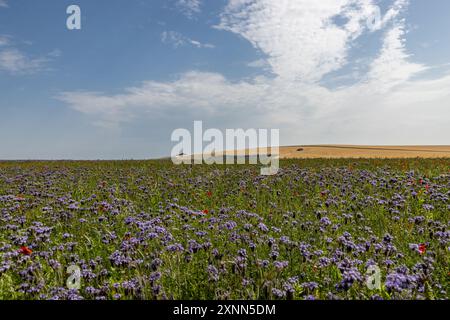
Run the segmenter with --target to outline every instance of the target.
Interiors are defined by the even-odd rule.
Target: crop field
[[[450,146],[377,146],[367,145],[363,146],[353,145],[317,145],[315,146],[303,146],[281,147],[280,150],[280,157],[285,158],[417,158],[450,158]]]
[[[168,160],[146,161],[50,162],[0,162],[0,299],[300,299],[448,299],[450,274],[450,159],[307,159],[281,160],[279,174],[272,176],[260,176],[258,166],[246,165],[185,165],[175,166]],[[70,266],[80,267],[79,289],[68,286],[68,279],[74,275],[67,271]],[[367,281],[372,275],[366,271],[378,267],[379,281]]]
[[[302,146],[281,146],[279,149],[279,157],[285,159],[295,159],[328,158],[332,159],[341,158],[385,158],[389,159],[396,158],[450,158],[450,146],[446,145],[438,146],[385,146],[363,145],[310,145]],[[236,155],[254,155],[258,154],[258,149],[250,149],[248,150],[237,150]],[[225,151],[227,155],[235,151]]]

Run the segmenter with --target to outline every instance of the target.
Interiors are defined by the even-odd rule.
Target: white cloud
[[[8,5],[6,1],[7,0],[0,0],[0,7],[8,7]]]
[[[215,45],[207,43],[202,43],[198,41],[190,39],[189,41],[191,45],[192,45],[198,48],[207,48],[211,49],[215,48]]]
[[[166,82],[146,82],[139,86],[128,88],[122,93],[113,95],[88,92],[66,92],[58,98],[76,110],[90,116],[103,126],[115,127],[132,122],[137,119],[151,119],[157,123],[164,121],[169,126],[180,116],[186,124],[195,119],[201,119],[208,123],[212,122],[235,127],[267,127],[282,128],[283,144],[308,143],[367,143],[380,144],[388,142],[399,143],[444,143],[449,134],[450,109],[447,102],[450,97],[450,76],[440,79],[416,81],[408,80],[394,90],[383,92],[375,91],[376,85],[371,82],[363,82],[349,87],[333,90],[318,86],[299,83],[288,85],[284,81],[262,77],[247,81],[231,82],[218,73],[189,72],[172,81]],[[423,131],[416,128],[427,127],[434,135],[424,136]]]
[[[264,81],[258,82],[257,80],[251,83],[245,82],[232,83],[226,80],[222,75],[214,73],[192,72],[184,74],[174,81],[162,83],[163,82],[148,81],[137,87],[127,88],[124,93],[111,96],[93,92],[65,92],[58,98],[70,105],[76,110],[83,113],[97,116],[113,123],[118,123],[131,120],[130,115],[142,113],[155,117],[167,117],[173,115],[175,110],[186,112],[199,112],[205,116],[216,116],[222,113],[226,113],[232,109],[234,113],[244,105],[253,105],[257,103],[267,86]],[[221,110],[222,106],[226,109]]]
[[[0,72],[6,72],[13,75],[32,74],[47,69],[47,64],[52,60],[60,56],[61,52],[58,48],[45,55],[35,56],[31,56],[22,51],[17,48],[17,44],[11,36],[7,35],[0,35]],[[24,41],[23,43],[32,44]]]
[[[172,123],[176,117],[182,117],[185,122],[194,119],[212,120],[223,125],[230,123],[234,126],[282,128],[282,144],[309,143],[352,143],[371,144],[394,143],[402,144],[413,143],[447,143],[450,135],[450,110],[447,105],[450,98],[450,75],[434,79],[420,79],[419,75],[427,66],[412,62],[405,45],[405,29],[401,14],[408,3],[403,0],[396,0],[382,19],[378,29],[384,28],[381,49],[359,82],[333,89],[321,85],[319,81],[328,73],[341,69],[346,63],[348,52],[359,36],[365,32],[373,32],[367,26],[367,19],[372,15],[374,3],[369,0],[278,1],[230,0],[221,19],[219,28],[241,35],[267,56],[267,62],[273,73],[273,77],[258,77],[236,81],[230,81],[220,74],[194,71],[182,74],[174,80],[165,82],[148,81],[117,94],[86,92],[66,92],[57,97],[72,108],[90,116],[103,125],[115,126],[141,118],[146,118],[159,122]],[[337,16],[346,17],[341,26],[332,21]],[[256,68],[264,65],[264,59],[252,63]]]
[[[406,51],[403,37],[405,33],[403,24],[399,24],[392,28],[386,33],[380,55],[371,65],[371,69],[368,76],[371,80],[377,84],[377,87],[383,90],[389,89],[396,85],[400,84],[409,79],[416,74],[426,69],[426,67],[420,64],[409,62],[408,59],[410,56]]]
[[[291,80],[298,80],[312,82],[319,80],[323,75],[340,68],[345,64],[350,42],[358,37],[366,27],[367,19],[375,5],[370,0],[323,0],[319,1],[299,0],[295,1],[285,0],[274,1],[268,0],[255,1],[245,0],[231,0],[222,15],[220,24],[216,27],[223,30],[227,30],[240,35],[249,41],[269,57],[268,61],[275,75]],[[348,21],[342,27],[332,23],[333,17],[344,16]]]
[[[257,59],[259,60],[255,60],[248,63],[247,66],[254,68],[268,68],[270,66],[267,61],[268,60],[262,59]]]
[[[42,69],[49,60],[47,57],[31,58],[26,55],[20,51],[14,48],[10,48],[0,51],[0,71],[6,71],[12,74],[27,74],[36,72]]]
[[[10,42],[10,37],[4,35],[0,35],[0,47],[3,46],[5,46],[9,44]]]
[[[199,48],[207,48],[211,49],[216,47],[215,46],[211,44],[207,43],[202,43],[196,40],[191,39],[185,36],[178,32],[174,31],[164,31],[161,35],[161,40],[164,44],[168,44],[176,48],[189,45],[192,46]]]
[[[201,12],[201,1],[199,0],[177,0],[175,4],[178,9],[186,16],[189,18],[192,18],[197,14]]]
[[[52,50],[52,51],[48,53],[48,57],[55,58],[60,57],[62,55],[62,51],[59,49],[56,49]]]

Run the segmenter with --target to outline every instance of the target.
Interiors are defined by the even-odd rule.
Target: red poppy
[[[31,255],[32,251],[31,249],[25,246],[21,246],[19,250],[19,254],[20,253],[24,255]]]
[[[425,189],[428,191],[430,187],[428,186],[430,185],[426,184]]]
[[[204,214],[208,214],[210,212],[206,209],[204,209],[203,212]]]
[[[212,192],[210,191],[208,191],[207,194],[208,197],[211,197],[212,196]]]
[[[419,184],[423,184],[423,180],[421,179],[419,179]]]
[[[420,244],[418,249],[420,254],[424,254],[426,251],[426,245],[424,244]]]

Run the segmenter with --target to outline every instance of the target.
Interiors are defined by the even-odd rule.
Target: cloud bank
[[[232,82],[219,73],[189,71],[168,82],[147,81],[138,86],[124,89],[122,93],[114,94],[76,91],[63,93],[58,97],[72,108],[93,118],[96,123],[108,127],[119,127],[144,116],[151,121],[166,121],[169,127],[173,118],[182,117],[187,121],[196,119],[232,126],[281,128],[282,144],[307,143],[416,144],[433,143],[448,143],[446,137],[450,136],[450,110],[447,106],[450,96],[450,74],[433,80],[422,76],[429,66],[414,62],[406,47],[404,13],[408,6],[408,1],[402,0],[393,1],[387,11],[374,21],[374,15],[378,8],[372,0],[331,0],[313,1],[230,0],[220,17],[220,22],[213,28],[231,32],[247,40],[266,57],[253,65],[268,68],[273,76],[261,76]],[[321,83],[325,76],[342,69],[348,64],[349,54],[361,36],[376,32],[381,35],[382,44],[375,58],[367,64],[368,70],[354,83],[330,89]]]

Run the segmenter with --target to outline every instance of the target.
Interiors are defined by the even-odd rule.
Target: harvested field
[[[418,158],[450,158],[450,146],[377,146],[355,145],[307,145],[303,146],[299,145],[297,146],[288,146],[280,147],[280,158],[289,159],[314,158]],[[256,149],[251,149],[245,153],[253,155],[256,155]],[[244,151],[238,151],[239,156],[244,154]],[[227,151],[227,155],[232,153]]]

